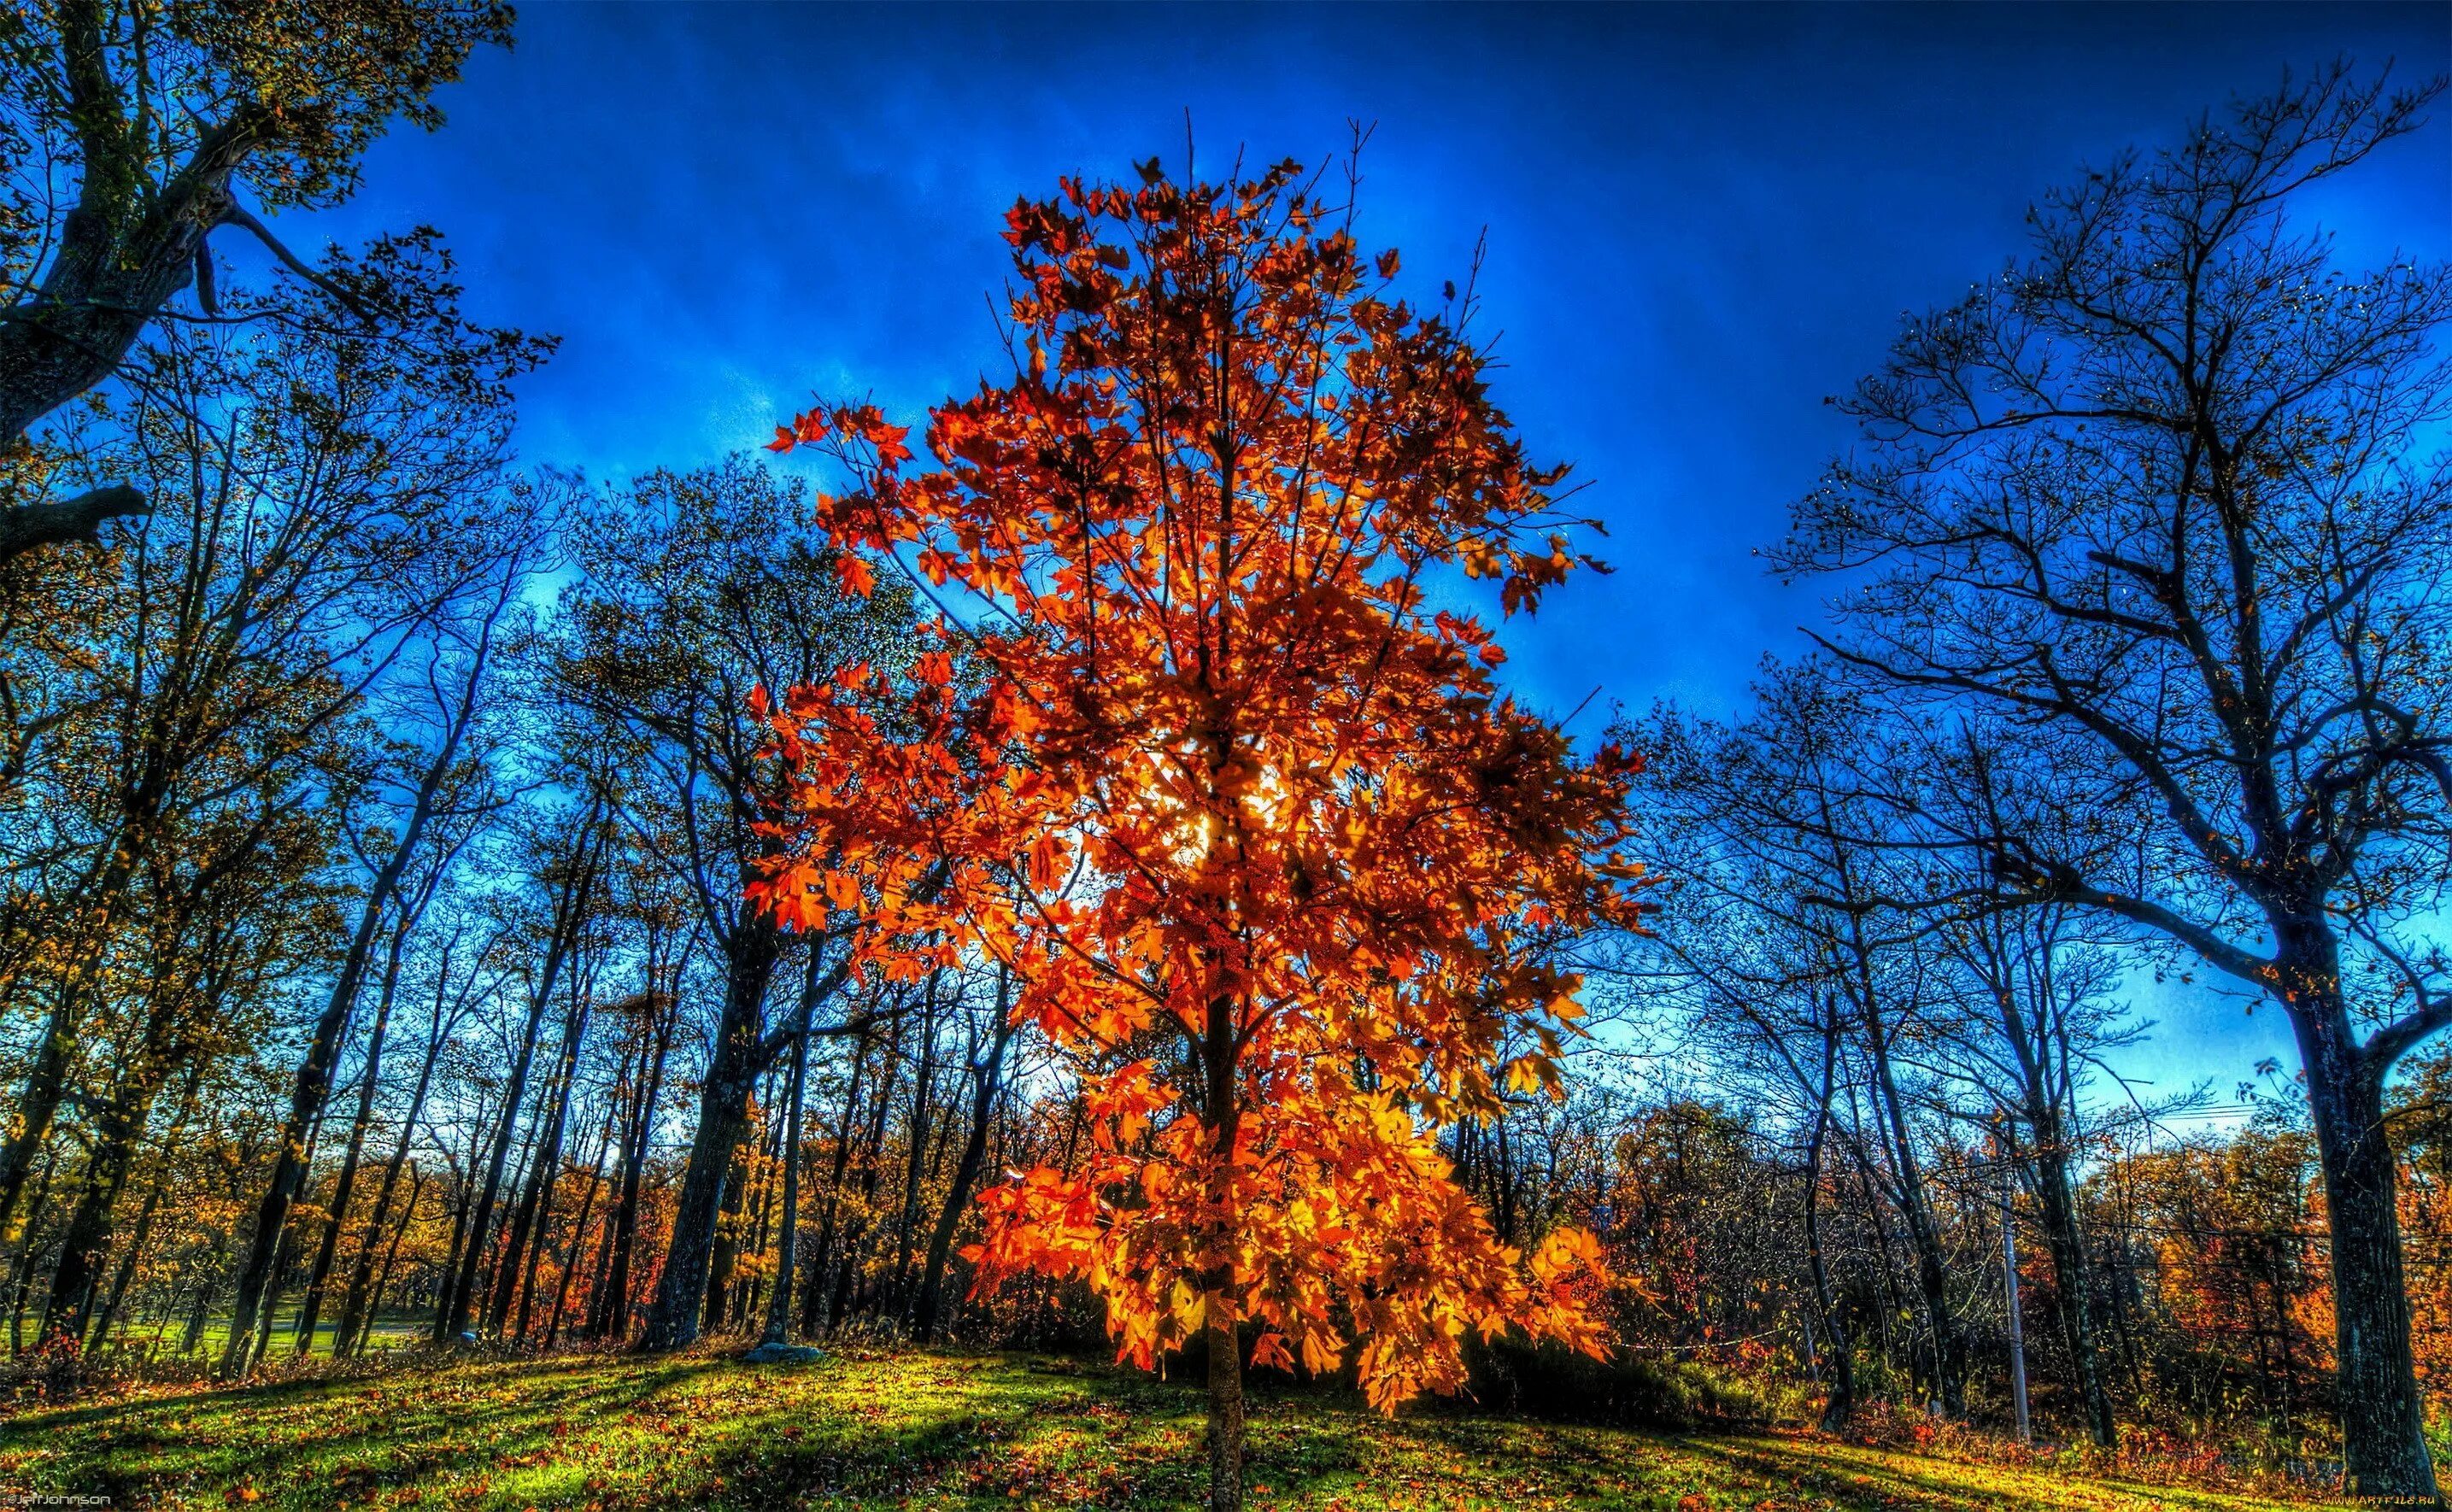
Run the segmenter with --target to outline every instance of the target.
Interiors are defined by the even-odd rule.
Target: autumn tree
[[[26,829],[58,832],[53,972],[0,1151],[0,1230],[11,1230],[29,1180],[86,1060],[86,1023],[114,991],[114,947],[145,898],[144,871],[192,817],[243,794],[291,806],[348,799],[359,785],[333,747],[443,611],[486,580],[505,540],[523,535],[525,505],[504,470],[509,381],[542,357],[541,344],[461,320],[448,259],[426,237],[385,244],[376,259],[401,299],[420,308],[421,357],[362,334],[224,327],[170,330],[137,355],[142,377],[125,415],[98,421],[62,465],[68,477],[109,472],[143,480],[162,509],[109,557],[91,639],[49,646],[69,691],[19,757],[77,802],[49,804]]]
[[[783,803],[793,848],[755,894],[797,929],[854,912],[860,969],[910,980],[977,953],[1010,971],[1016,1017],[1089,1059],[1094,1150],[1073,1174],[1041,1166],[988,1190],[980,1286],[1030,1270],[1082,1277],[1104,1299],[1120,1355],[1140,1364],[1206,1340],[1212,1507],[1241,1502],[1243,1322],[1255,1322],[1254,1363],[1328,1371],[1347,1357],[1377,1406],[1463,1384],[1462,1340],[1516,1326],[1596,1353],[1600,1332],[1584,1306],[1598,1251],[1580,1229],[1552,1232],[1530,1259],[1500,1241],[1436,1149],[1441,1127],[1495,1113],[1501,1088],[1555,1088],[1561,1042],[1582,1010],[1555,947],[1573,931],[1635,920],[1634,868],[1616,854],[1631,759],[1614,747],[1579,761],[1563,733],[1495,687],[1499,647],[1458,600],[1456,573],[1491,583],[1506,610],[1531,609],[1578,563],[1554,469],[1534,464],[1488,392],[1486,357],[1465,338],[1471,301],[1422,310],[1392,297],[1396,254],[1364,255],[1343,211],[1287,163],[1254,177],[1178,185],[1151,166],[1137,188],[1081,185],[1010,211],[1012,379],[931,412],[924,465],[871,405],[821,406],[780,432],[776,450],[814,444],[856,481],[824,506],[847,585],[902,569],[941,609],[908,677],[853,668],[778,696],[775,736],[795,776]]]
[[[2055,823],[1975,835],[2018,894],[2106,915],[2265,994],[2288,1015],[2302,1058],[2329,1215],[2342,1419],[2353,1490],[2433,1499],[2383,1111],[2384,1082],[2400,1056],[2452,1020],[2439,904],[2452,851],[2452,699],[2443,575],[2452,562],[2452,473],[2424,455],[2452,398],[2439,336],[2452,310],[2452,270],[2403,259],[2364,273],[2339,270],[2325,240],[2290,224],[2290,201],[2413,128],[2434,88],[2397,92],[2338,68],[2201,123],[2169,151],[2121,158],[2035,209],[2031,256],[1953,305],[1909,321],[1885,365],[1847,401],[1866,443],[1799,507],[1780,561],[1790,572],[1847,572],[1840,654],[1876,682],[1926,705],[1962,705],[2004,721],[2051,779]]]
[[[313,269],[276,239],[255,210],[311,209],[338,203],[355,190],[362,153],[396,119],[432,128],[442,118],[430,97],[479,46],[508,43],[511,10],[497,0],[311,0],[274,7],[159,0],[41,0],[0,19],[9,63],[0,72],[0,447],[15,447],[44,417],[112,377],[182,290],[194,286],[197,307],[188,320],[358,320],[388,308],[382,282],[338,279]],[[104,520],[152,509],[140,479],[0,503],[0,560],[55,542],[93,539]],[[227,226],[304,277],[283,298],[217,300],[210,238]]]

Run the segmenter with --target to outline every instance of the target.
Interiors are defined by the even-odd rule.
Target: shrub
[[[1761,1425],[1773,1418],[1772,1405],[1757,1385],[1718,1373],[1701,1363],[1617,1352],[1598,1361],[1549,1344],[1535,1345],[1509,1338],[1467,1346],[1471,1393],[1479,1407],[1557,1420],[1684,1429],[1711,1425]]]

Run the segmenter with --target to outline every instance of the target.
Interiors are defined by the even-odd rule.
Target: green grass
[[[503,1509],[1184,1507],[1201,1497],[1201,1398],[1196,1389],[1061,1361],[1005,1355],[852,1352],[808,1366],[747,1367],[708,1352],[663,1358],[592,1356],[400,1368],[348,1380],[298,1379],[230,1391],[187,1389],[24,1413],[0,1423],[0,1497],[19,1492],[108,1496],[113,1508],[399,1506]],[[1791,1438],[1656,1435],[1434,1410],[1385,1421],[1330,1396],[1260,1392],[1250,1419],[1250,1474],[1255,1507],[1375,1509],[1659,1508],[1667,1512],[2070,1507],[2096,1511],[2230,1512],[2276,1504],[2216,1493],[2133,1486]]]
[[[137,1323],[114,1331],[110,1347],[130,1354],[144,1354],[149,1342],[155,1358],[175,1358],[186,1334],[186,1321],[181,1319]],[[382,1349],[415,1345],[426,1338],[430,1314],[416,1315],[387,1311],[378,1315],[368,1337],[369,1348]],[[268,1347],[273,1357],[287,1359],[294,1351],[295,1306],[277,1313]],[[217,1360],[227,1343],[228,1318],[216,1316],[204,1329],[196,1358]],[[327,1306],[318,1324],[313,1354],[328,1357],[336,1328],[335,1309]],[[23,1330],[30,1337],[34,1330],[30,1324]]]

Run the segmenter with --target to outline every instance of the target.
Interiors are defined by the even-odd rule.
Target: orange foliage
[[[1425,580],[1450,568],[1495,581],[1505,610],[1527,609],[1580,563],[1552,492],[1564,471],[1534,466],[1485,391],[1483,360],[1450,321],[1392,300],[1393,254],[1373,262],[1286,164],[1248,183],[1083,187],[1013,208],[1015,380],[932,412],[919,468],[906,431],[865,404],[818,409],[779,429],[776,450],[815,445],[857,481],[823,507],[851,588],[900,569],[941,609],[907,676],[864,668],[782,697],[772,722],[793,781],[782,802],[789,854],[754,893],[799,928],[857,908],[860,969],[906,979],[974,952],[1015,968],[1016,1016],[1078,1055],[1096,1149],[1074,1175],[1039,1167],[988,1190],[980,1286],[1025,1271],[1083,1276],[1105,1300],[1121,1356],[1148,1365],[1201,1330],[1259,1319],[1256,1363],[1330,1369],[1358,1338],[1358,1376],[1380,1407],[1462,1384],[1464,1337],[1515,1326],[1597,1353],[1598,1247],[1581,1230],[1554,1233],[1529,1257],[1500,1243],[1433,1142],[1439,1126],[1495,1111],[1500,1090],[1556,1090],[1558,1057],[1582,1011],[1554,948],[1574,931],[1637,922],[1640,869],[1616,854],[1633,757],[1613,748],[1580,761],[1564,734],[1493,687],[1500,651],[1473,616],[1430,608]]]

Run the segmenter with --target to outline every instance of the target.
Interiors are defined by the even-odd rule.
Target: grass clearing
[[[597,1355],[413,1366],[346,1380],[293,1379],[228,1392],[188,1388],[21,1413],[0,1423],[0,1493],[108,1496],[113,1508],[1179,1508],[1202,1499],[1202,1399],[1196,1387],[1030,1355],[849,1351],[814,1365],[752,1367],[706,1351],[669,1357]],[[1330,1396],[1260,1390],[1253,1401],[1249,1475],[1254,1507],[1479,1512],[1524,1508],[1643,1508],[1671,1512],[2070,1508],[2090,1512],[2240,1512],[2286,1504],[2213,1492],[2131,1485],[1789,1437],[1668,1435],[1431,1410],[1389,1422]]]

